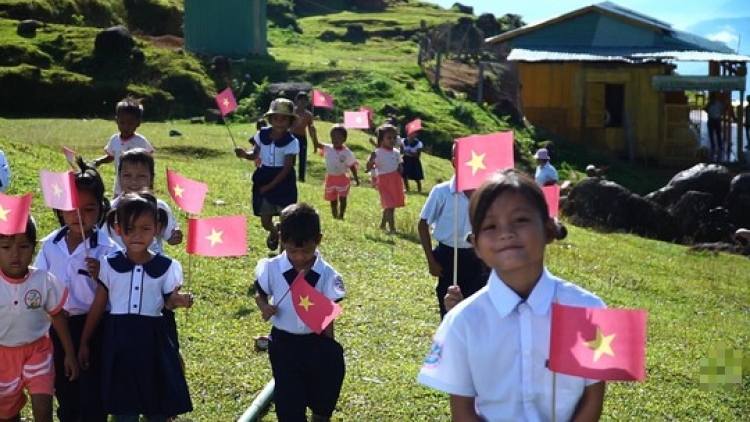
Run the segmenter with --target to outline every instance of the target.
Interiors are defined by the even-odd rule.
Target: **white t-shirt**
[[[403,161],[401,156],[398,150],[389,148],[381,148],[383,147],[375,149],[375,166],[378,171],[378,175],[384,175],[389,173],[396,172]]]
[[[179,224],[167,203],[157,198],[157,208],[165,211],[167,215],[167,224],[163,231],[155,237],[149,249],[155,253],[164,253],[164,241],[169,239],[172,237],[174,230],[179,229]],[[107,226],[107,233],[115,243],[119,249],[125,250],[126,248],[120,236],[115,231],[113,227]],[[115,210],[122,196],[119,196],[112,201],[112,209]]]
[[[426,220],[428,224],[433,227],[432,235],[435,240],[448,246],[462,248],[473,248],[467,238],[471,231],[471,227],[468,214],[469,204],[469,199],[464,192],[455,193],[456,186],[455,175],[449,181],[438,184],[431,190],[420,214],[420,219]],[[455,195],[458,195],[458,235],[454,237],[454,229],[456,210]],[[457,245],[455,239],[457,236]]]
[[[293,334],[309,334],[313,332],[298,316],[292,302],[292,295],[286,293],[297,274],[287,256],[286,251],[273,258],[261,259],[256,266],[255,274],[258,285],[269,297],[273,297],[273,302],[278,308],[276,314],[271,317],[270,322],[277,328]],[[316,280],[313,287],[331,300],[338,301],[342,299],[346,293],[341,275],[323,259],[319,252],[316,252],[316,260],[311,269],[304,278],[309,282]],[[279,303],[275,303],[276,299],[284,297]]]
[[[408,139],[404,139],[401,147],[402,151],[406,153],[410,153],[414,154],[423,149],[423,144],[419,139],[415,139],[416,142],[412,145],[409,145],[409,143]]]
[[[68,290],[49,272],[31,267],[25,279],[20,280],[10,279],[0,271],[0,324],[0,346],[11,347],[19,346],[31,343],[39,339],[48,333],[50,326],[48,315],[55,315],[61,311],[68,295]]]
[[[448,394],[475,398],[476,410],[486,421],[551,421],[552,373],[546,366],[549,354],[552,304],[554,300],[561,304],[584,307],[601,308],[605,306],[601,299],[587,291],[552,275],[545,269],[529,297],[524,301],[499,278],[493,270],[486,286],[459,304],[447,314],[435,334],[432,347],[418,375],[418,382]],[[556,418],[561,421],[569,421],[586,387],[599,381],[556,373]]]
[[[558,174],[555,168],[547,161],[543,166],[536,166],[535,178],[537,182],[540,186],[544,186],[551,182],[557,183],[558,179]]]
[[[4,191],[8,188],[10,181],[11,172],[10,167],[5,154],[1,149],[0,152],[0,192]]]
[[[107,235],[105,230],[95,230],[92,236],[84,241],[89,245],[79,244],[73,252],[69,254],[65,235],[68,231],[67,226],[53,232],[42,240],[41,247],[34,263],[35,268],[51,272],[70,292],[63,308],[71,315],[80,315],[88,313],[95,297],[96,283],[89,275],[85,258],[89,256],[96,259],[100,259],[119,249],[116,243]]]
[[[350,149],[344,145],[340,150],[335,148],[329,144],[322,144],[321,155],[323,155],[325,159],[326,169],[327,174],[332,175],[338,175],[347,174],[350,167],[357,165],[357,161]]]
[[[152,154],[154,151],[153,147],[145,137],[137,133],[134,134],[131,138],[124,140],[121,138],[119,133],[112,135],[105,149],[107,155],[114,158],[115,173],[114,192],[115,197],[121,193],[118,175],[121,155],[125,152],[137,148],[142,148]]]

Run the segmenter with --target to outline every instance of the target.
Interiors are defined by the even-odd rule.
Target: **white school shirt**
[[[285,158],[288,155],[299,155],[300,151],[299,140],[292,135],[293,139],[286,145],[282,147],[278,147],[272,142],[267,145],[263,144],[260,140],[260,132],[257,132],[253,138],[256,144],[260,149],[260,158],[262,166],[275,167],[283,167]]]
[[[546,268],[528,299],[524,301],[504,283],[493,270],[486,286],[448,313],[435,334],[432,347],[418,375],[418,382],[432,388],[454,395],[475,398],[476,412],[488,421],[551,421],[552,373],[546,368],[549,352],[551,317],[551,306],[554,300],[566,305],[601,308],[605,306],[601,299],[582,288],[551,275]],[[556,419],[569,422],[586,387],[599,381],[561,374],[556,374]]]
[[[352,152],[348,147],[344,146],[340,149],[333,148],[333,145],[327,144],[322,144],[321,155],[325,157],[326,173],[335,176],[340,175],[344,175],[348,173],[349,168],[358,164],[357,161]]]
[[[557,171],[548,161],[542,166],[537,166],[536,168],[535,177],[536,181],[540,186],[544,186],[548,183],[554,181],[555,183],[559,180]]]
[[[162,254],[157,254],[148,262],[144,264],[136,264],[125,256],[124,251],[117,251],[101,260],[100,277],[103,286],[107,288],[109,295],[110,313],[114,315],[133,314],[154,317],[159,317],[164,306],[164,300],[163,296],[171,293],[182,284],[183,278],[182,268],[180,263]]]
[[[258,285],[269,297],[273,297],[273,304],[278,307],[277,313],[270,318],[270,322],[277,328],[292,334],[309,334],[313,332],[297,315],[292,302],[292,294],[287,292],[297,274],[287,256],[286,251],[273,258],[261,259],[256,266],[255,273]],[[306,274],[305,278],[314,288],[333,301],[338,301],[344,298],[346,292],[341,275],[323,259],[319,251],[316,251],[316,259],[310,271]],[[274,303],[278,299],[283,299],[278,303]]]
[[[11,172],[10,167],[5,154],[1,149],[0,152],[0,193],[8,188],[10,181]]]
[[[376,155],[375,160],[375,166],[378,170],[378,175],[383,175],[397,171],[400,165],[403,161],[399,151],[394,148],[393,149],[380,147],[375,150]]]
[[[150,250],[155,253],[164,253],[164,241],[170,239],[174,231],[175,230],[179,229],[179,225],[171,209],[167,203],[157,198],[157,208],[165,211],[167,215],[167,224],[162,233],[155,236],[149,249]],[[107,226],[107,233],[113,240],[119,249],[125,250],[126,248],[120,235],[116,233],[113,227]],[[116,209],[122,196],[119,196],[112,201],[112,210]]]
[[[455,193],[456,185],[455,175],[450,180],[436,185],[430,192],[420,214],[420,219],[424,219],[432,228],[432,236],[439,242],[451,247],[456,247],[464,249],[471,248],[472,244],[468,240],[468,235],[472,232],[468,214],[469,204],[469,199],[464,192]],[[456,211],[455,195],[458,195],[458,228],[457,245],[454,239],[454,230]]]
[[[136,133],[131,137],[125,140],[121,138],[119,133],[112,135],[105,149],[107,155],[114,158],[115,173],[114,192],[115,197],[121,193],[121,189],[118,176],[119,172],[120,158],[123,153],[132,149],[138,148],[142,148],[151,154],[153,154],[154,150],[152,146],[146,138],[138,133]]]
[[[65,303],[64,308],[71,316],[87,314],[94,300],[96,289],[96,283],[89,275],[85,258],[89,256],[98,260],[119,249],[116,243],[107,235],[105,230],[95,229],[91,237],[83,241],[88,245],[79,244],[73,252],[69,253],[65,236],[70,229],[66,226],[53,232],[42,240],[41,247],[34,263],[34,267],[50,272],[70,291]]]
[[[423,143],[418,139],[416,139],[416,143],[413,145],[409,145],[407,139],[404,139],[402,142],[401,148],[403,152],[413,153],[417,153],[419,150],[423,149]]]
[[[0,270],[0,326],[0,347],[15,347],[31,343],[39,339],[48,333],[50,326],[49,314],[53,316],[61,311],[68,295],[68,290],[49,272],[30,267],[26,277],[20,280],[8,278]]]

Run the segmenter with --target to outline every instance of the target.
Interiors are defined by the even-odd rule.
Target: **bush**
[[[0,45],[0,66],[17,66],[22,64],[26,64],[41,68],[48,69],[52,63],[52,58],[47,54],[41,51],[37,48],[33,46],[20,44],[15,45],[11,44]]]
[[[128,27],[132,30],[139,30],[155,36],[164,35],[174,35],[182,37],[183,11],[173,5],[167,5],[163,4],[158,0],[124,0]]]

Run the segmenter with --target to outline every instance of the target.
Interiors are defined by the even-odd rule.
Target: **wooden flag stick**
[[[453,274],[452,278],[453,282],[453,286],[457,286],[458,268],[458,230],[459,198],[460,192],[454,192],[454,225],[453,264]]]
[[[552,372],[552,387],[551,402],[552,400],[551,407],[552,405],[551,412],[551,422],[556,422],[556,413],[555,409],[556,405],[556,372]]]
[[[278,301],[277,302],[274,298],[274,306],[278,306],[278,305],[288,294],[291,290],[291,283],[288,288]],[[303,278],[304,276],[305,271],[304,270],[300,272],[297,277],[301,276],[299,275],[301,274]]]
[[[226,121],[225,116],[222,115],[222,120],[229,134],[233,144],[234,148],[236,148],[238,147],[235,140],[233,135],[231,131],[228,126],[228,122]]]
[[[76,208],[76,210],[79,222],[80,230],[81,230],[82,242],[84,246],[85,252],[87,258],[90,257],[89,247],[88,246],[85,232],[81,215],[80,210],[79,208]],[[93,231],[91,235],[94,235]]]

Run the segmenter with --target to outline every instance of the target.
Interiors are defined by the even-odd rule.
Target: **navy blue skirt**
[[[263,199],[272,205],[282,208],[297,202],[298,194],[296,183],[296,174],[294,168],[288,174],[275,188],[264,194],[260,194],[260,187],[269,183],[282,171],[283,167],[276,167],[262,166],[257,168],[253,174],[252,179],[253,184],[252,191],[252,202],[254,215],[259,216]]]
[[[407,180],[411,180],[420,181],[424,179],[424,176],[422,164],[420,158],[412,156],[403,156],[403,178]]]
[[[170,339],[168,325],[164,318],[133,315],[110,315],[105,326],[102,371],[102,392],[105,411],[109,414],[177,415],[189,412],[193,409],[185,376],[181,367],[178,351]]]

